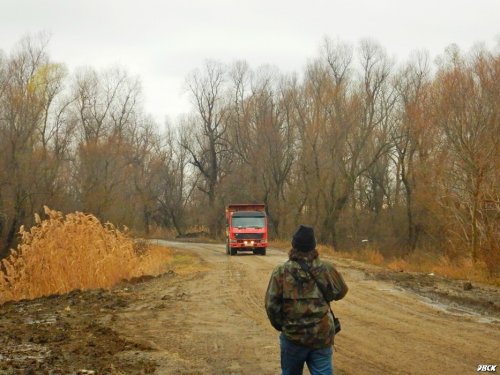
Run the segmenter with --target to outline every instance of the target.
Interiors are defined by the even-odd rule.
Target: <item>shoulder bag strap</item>
[[[326,293],[323,286],[319,283],[315,277],[311,271],[310,273],[310,268],[308,264],[302,260],[295,260],[301,267],[304,271],[305,272],[310,275],[316,284],[319,289],[331,312],[334,320],[336,319],[336,318],[331,308],[330,302],[328,301],[326,297]]]

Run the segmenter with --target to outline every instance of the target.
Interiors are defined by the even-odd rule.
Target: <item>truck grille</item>
[[[236,239],[242,240],[253,239],[262,239],[263,237],[263,233],[236,233],[235,235]]]

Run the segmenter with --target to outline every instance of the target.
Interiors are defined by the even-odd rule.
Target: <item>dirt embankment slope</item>
[[[73,292],[67,295],[0,305],[0,374],[65,374],[78,373],[117,374],[279,374],[278,333],[269,325],[263,306],[264,295],[271,269],[287,258],[284,252],[270,250],[267,256],[240,255],[232,257],[226,256],[222,244],[168,243],[184,251],[196,255],[198,260],[189,273],[179,274],[172,272],[157,278],[124,284],[110,291]],[[500,359],[500,293],[497,288],[479,287],[464,291],[460,283],[425,275],[413,275],[391,272],[352,261],[335,261],[351,289],[344,300],[334,304],[334,311],[342,319],[343,331],[336,339],[334,359],[337,374],[428,374],[435,373],[458,374],[476,373],[477,364],[497,364]]]

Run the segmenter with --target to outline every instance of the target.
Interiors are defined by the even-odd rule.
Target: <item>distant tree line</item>
[[[100,71],[84,67],[70,75],[64,65],[52,61],[47,53],[47,39],[40,36],[23,38],[10,54],[0,53],[0,243],[4,256],[15,241],[20,225],[31,225],[34,213],[41,212],[44,205],[67,212],[76,210],[92,213],[100,218],[147,234],[152,227],[172,228],[181,236],[195,226],[204,226],[214,237],[223,234],[225,205],[234,202],[265,202],[271,231],[275,238],[287,238],[299,222],[315,226],[319,241],[343,249],[358,248],[364,240],[390,254],[405,255],[421,247],[452,259],[465,256],[485,263],[492,272],[499,272],[500,76],[500,53],[479,46],[464,54],[453,44],[432,65],[426,52],[414,53],[406,63],[397,65],[375,41],[363,40],[356,46],[324,38],[319,55],[299,74],[285,75],[275,68],[266,66],[253,70],[244,61],[226,65],[210,60],[186,77],[186,88],[192,100],[192,111],[164,132],[143,110],[140,81],[119,68]]]

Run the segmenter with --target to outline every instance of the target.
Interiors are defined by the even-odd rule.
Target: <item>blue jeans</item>
[[[280,336],[281,360],[282,375],[300,375],[303,373],[304,363],[307,363],[311,375],[333,375],[333,365],[332,361],[333,355],[333,351],[331,346],[326,348],[318,349],[310,348],[298,345],[289,340],[282,334]]]

